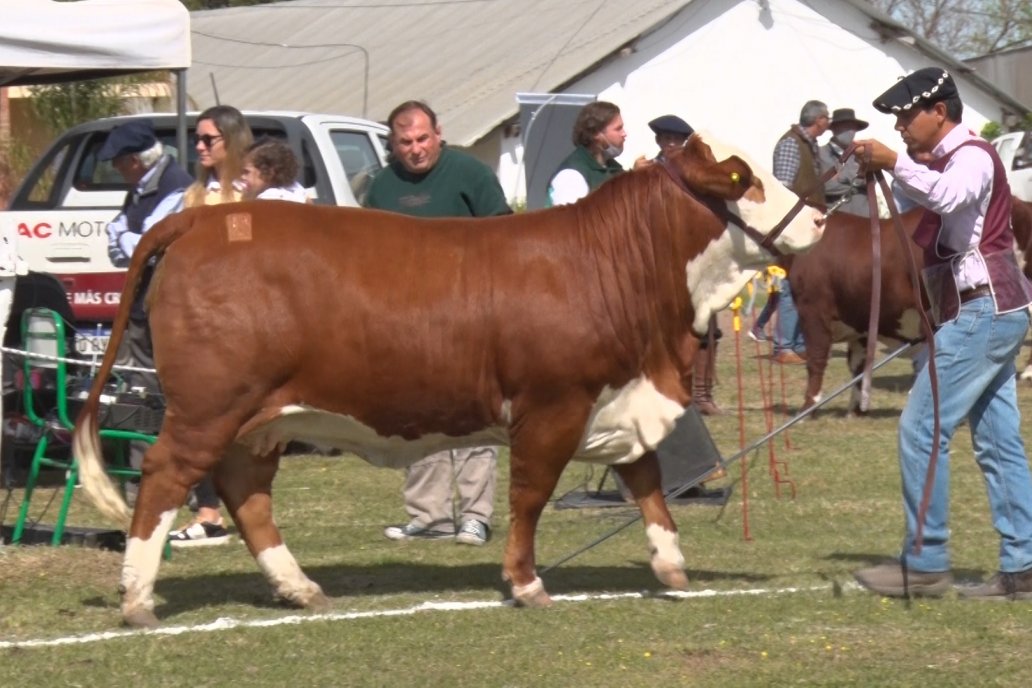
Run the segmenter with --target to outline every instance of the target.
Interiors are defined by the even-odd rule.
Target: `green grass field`
[[[725,509],[709,506],[675,506],[692,591],[713,594],[676,598],[659,595],[639,523],[543,576],[553,596],[588,595],[588,600],[560,600],[548,610],[518,610],[501,606],[500,565],[507,527],[507,459],[500,466],[494,540],[481,549],[446,542],[391,543],[380,535],[384,524],[403,521],[400,472],[371,467],[354,458],[301,457],[285,459],[275,486],[277,518],[289,547],[310,576],[334,599],[330,615],[318,617],[274,604],[257,566],[241,544],[178,553],[161,567],[156,594],[163,633],[143,634],[121,629],[118,605],[119,554],[80,547],[4,547],[0,556],[0,686],[574,686],[771,686],[775,685],[936,686],[1027,685],[1031,677],[1032,603],[968,603],[953,596],[937,601],[891,602],[853,587],[850,571],[894,554],[903,535],[894,430],[909,382],[909,361],[888,364],[876,377],[873,412],[866,419],[844,418],[845,398],[835,399],[819,417],[796,426],[774,441],[777,459],[796,489],[783,484],[778,498],[768,467],[771,457],[765,447],[747,456],[749,541],[744,538],[742,463],[733,464],[724,482],[735,489]],[[952,512],[954,571],[959,579],[976,579],[995,571],[997,543],[965,427],[953,443]],[[539,567],[545,567],[635,517],[632,509],[558,510],[547,508],[536,541]],[[721,352],[718,400],[729,413],[707,423],[724,457],[740,448],[734,338],[728,330]],[[766,432],[752,342],[742,342],[745,432],[748,441]],[[567,468],[557,495],[600,478],[578,463]],[[785,367],[785,395],[791,408],[801,401],[803,369]],[[71,524],[103,525],[83,499],[75,500]],[[826,391],[845,380],[844,361],[835,356]],[[10,525],[21,497],[17,489],[10,496],[3,522]],[[1024,417],[1032,417],[1032,388],[1020,388]],[[784,421],[780,379],[773,394]],[[41,510],[50,493],[44,489],[33,502]]]

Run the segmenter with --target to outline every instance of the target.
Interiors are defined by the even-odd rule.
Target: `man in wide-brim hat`
[[[864,176],[859,173],[859,163],[853,158],[849,158],[842,166],[838,173],[825,183],[825,202],[830,206],[841,201],[836,211],[867,217],[869,213],[869,205],[866,195],[867,188]],[[856,133],[868,127],[868,122],[857,118],[852,108],[841,108],[833,111],[829,126],[832,136],[828,143],[821,146],[819,153],[822,172],[836,165],[854,139]]]
[[[908,150],[903,154],[875,140],[857,141],[856,156],[873,169],[890,171],[905,193],[925,209],[912,238],[925,257],[922,275],[938,328],[934,335],[934,359],[938,380],[939,427],[937,436],[931,410],[936,397],[927,363],[919,369],[900,419],[898,441],[906,528],[901,554],[895,562],[863,569],[853,574],[861,585],[883,596],[943,596],[951,587],[948,516],[949,496],[949,441],[962,421],[969,424],[976,461],[984,476],[993,524],[1000,536],[998,573],[985,583],[959,589],[961,597],[987,600],[1032,599],[1032,480],[1020,430],[1014,360],[1028,331],[1032,286],[1017,266],[1013,249],[1010,190],[1002,163],[993,146],[962,125],[963,104],[952,76],[943,68],[931,67],[907,75],[874,100],[876,110],[896,116],[895,126]],[[941,448],[937,466],[930,471],[932,451]]]

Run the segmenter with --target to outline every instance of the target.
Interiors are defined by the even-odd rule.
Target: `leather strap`
[[[939,391],[935,354],[934,329],[922,298],[920,275],[912,244],[904,229],[890,188],[881,172],[868,173],[875,178],[881,188],[888,207],[899,242],[903,246],[912,283],[914,300],[919,313],[922,330],[928,350],[928,371],[933,403],[933,417],[932,446],[921,499],[918,511],[914,547],[915,552],[919,554],[922,548],[923,531],[935,478],[939,453],[941,426]],[[873,357],[869,345],[868,352],[869,358]],[[869,360],[865,364],[865,376],[869,364]],[[873,338],[877,337],[876,329]]]

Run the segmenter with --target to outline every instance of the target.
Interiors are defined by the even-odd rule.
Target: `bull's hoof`
[[[689,583],[686,573],[681,567],[671,563],[665,562],[653,562],[652,567],[655,575],[662,584],[669,588],[677,590],[687,590]]]
[[[309,581],[311,587],[303,590],[295,589],[273,591],[273,598],[278,601],[298,608],[307,609],[315,611],[324,611],[330,607],[329,600],[318,585]]]
[[[541,608],[551,606],[552,601],[544,587],[543,583],[540,578],[536,577],[531,583],[525,586],[513,585],[512,592],[516,606],[532,608]]]
[[[320,613],[328,611],[330,607],[330,601],[322,591],[320,590],[309,599],[305,605],[306,608],[314,612]]]
[[[133,610],[123,610],[123,623],[127,626],[138,629],[153,629],[159,627],[159,622],[153,611],[141,608]]]

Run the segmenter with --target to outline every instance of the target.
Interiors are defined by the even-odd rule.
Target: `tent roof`
[[[32,84],[91,78],[141,71],[188,68],[191,61],[189,13],[179,0],[79,0],[75,2],[55,2],[51,0],[4,0],[0,23],[0,86]]]
[[[642,0],[601,3],[597,0],[451,0],[380,0],[376,2],[343,2],[339,0],[300,0],[192,13],[194,63],[187,76],[190,101],[200,109],[215,104],[215,99],[240,108],[265,109],[290,108],[318,112],[344,112],[382,121],[396,104],[411,99],[424,99],[440,115],[446,140],[457,145],[470,145],[517,111],[516,91],[553,92],[690,4],[691,0]]]

